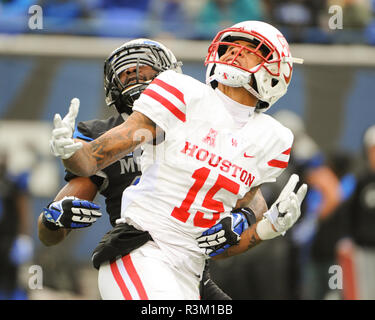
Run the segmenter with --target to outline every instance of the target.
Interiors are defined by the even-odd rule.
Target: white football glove
[[[74,153],[82,147],[82,142],[75,142],[73,138],[72,138],[75,126],[75,120],[79,110],[79,106],[80,102],[78,98],[73,98],[70,105],[69,110],[66,116],[62,120],[60,114],[55,114],[54,121],[54,127],[50,141],[51,150],[55,157],[59,157],[62,159],[67,159],[71,157]]]
[[[301,215],[301,204],[307,192],[307,185],[303,184],[295,194],[294,190],[299,180],[299,176],[297,174],[293,174],[281,192],[278,198],[268,211],[264,215],[263,219],[258,222],[256,229],[257,233],[261,240],[268,240],[283,234],[294,225]]]

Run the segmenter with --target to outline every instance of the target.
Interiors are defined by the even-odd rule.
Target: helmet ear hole
[[[279,80],[274,78],[272,78],[271,82],[271,86],[274,87],[279,83]]]
[[[215,80],[214,79],[211,83],[211,87],[214,89],[216,89],[218,86],[218,82]]]
[[[218,82],[216,80],[212,80],[210,84],[213,89],[216,89],[218,86]],[[213,65],[212,69],[211,70],[210,75],[211,77],[214,73],[216,66],[217,65]]]
[[[258,100],[257,104],[256,105],[256,110],[260,110],[267,109],[269,107],[269,103],[268,103],[264,101]]]
[[[256,79],[254,75],[255,74],[251,74],[251,80],[252,78],[251,84],[253,85],[251,85],[256,92],[258,92],[258,87]]]

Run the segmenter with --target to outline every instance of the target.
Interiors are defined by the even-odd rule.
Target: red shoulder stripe
[[[277,160],[273,159],[268,162],[268,165],[272,167],[282,168],[286,168],[288,166],[288,162]]]
[[[153,90],[148,88],[142,93],[152,98],[157,101],[171,112],[180,120],[184,123],[186,119],[186,115],[172,103],[168,100]]]
[[[157,78],[152,81],[152,84],[155,84],[161,87],[167,91],[172,94],[177,98],[184,104],[186,104],[184,100],[184,94],[176,88],[161,80]]]

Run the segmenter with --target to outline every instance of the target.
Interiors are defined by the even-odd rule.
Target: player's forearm
[[[73,156],[63,161],[65,167],[74,174],[87,177],[92,175],[116,161],[122,158],[127,154],[133,151],[136,147],[145,142],[152,141],[156,135],[154,123],[141,113],[135,111],[123,124],[110,130],[90,143],[84,143],[82,148],[76,152]]]
[[[75,152],[70,158],[62,160],[65,168],[69,171],[77,175],[87,177],[92,175],[99,170],[97,170],[97,164],[90,151],[91,147],[88,143],[82,142],[83,145],[81,149]]]
[[[256,218],[257,223],[256,223],[241,234],[241,238],[239,244],[233,246],[229,248],[223,253],[214,257],[213,259],[221,259],[240,254],[244,252],[257,245],[261,241],[256,231],[256,226],[258,222],[262,219],[264,214],[268,209],[267,204],[262,194],[260,187],[256,187],[249,192],[245,197],[237,202],[236,207],[249,207],[253,212]]]
[[[218,260],[226,258],[240,254],[254,247],[262,241],[259,237],[256,231],[256,227],[258,222],[255,224],[251,226],[251,227],[247,229],[241,234],[241,238],[240,242],[236,245],[230,247],[225,251],[223,253],[212,258],[214,260]]]
[[[127,134],[128,130],[122,130],[122,126],[119,128],[115,128],[107,132],[103,135],[89,143],[84,143],[82,148],[76,152],[75,152],[73,156],[62,161],[66,169],[75,174],[80,176],[87,177],[95,174],[99,170],[106,167],[112,163],[120,159],[128,153],[132,151],[135,146],[133,139],[129,139]]]
[[[252,210],[256,217],[256,221],[260,221],[263,217],[264,213],[267,212],[268,208],[267,204],[261,192],[260,188],[259,188],[256,193],[254,197],[249,202],[247,206]]]
[[[74,196],[78,198],[87,200],[92,201],[95,197],[97,193],[97,188],[95,184],[89,178],[81,177],[75,177],[59,191],[54,200],[54,201],[58,201],[62,199],[66,196]],[[51,230],[46,227],[42,221],[43,213],[38,217],[38,235],[39,239],[44,245],[49,246],[55,245],[63,241],[70,232],[72,230],[64,228],[60,228],[56,230]]]
[[[266,202],[262,194],[260,187],[256,187],[248,192],[243,199],[238,200],[235,208],[239,208],[248,207],[252,210],[255,216],[257,221],[261,220],[263,218],[263,214],[268,210],[268,207]]]
[[[297,192],[294,194],[294,190],[299,180],[298,175],[293,174],[281,192],[278,198],[267,213],[266,217],[257,222],[247,229],[241,234],[241,239],[238,245],[233,246],[227,249],[227,256],[235,255],[243,252],[255,246],[263,240],[269,240],[283,234],[295,224],[301,214],[300,208],[307,191],[307,185],[305,184],[299,187]],[[281,203],[280,207],[276,206]]]
[[[40,241],[46,246],[52,246],[57,244],[63,241],[70,231],[69,229],[59,228],[61,229],[55,230],[51,230],[46,227],[43,223],[42,220],[43,214],[42,212],[38,219],[38,236]]]

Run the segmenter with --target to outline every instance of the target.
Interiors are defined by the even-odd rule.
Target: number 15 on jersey
[[[204,218],[204,213],[200,211],[197,211],[194,216],[193,221],[194,226],[205,228],[209,228],[216,224],[217,221],[220,217],[220,213],[224,211],[224,206],[222,202],[212,199],[219,190],[224,189],[236,195],[238,194],[240,188],[239,184],[220,174],[219,174],[217,179],[213,186],[209,190],[205,196],[202,205],[204,208],[215,211],[213,214],[211,219]],[[210,169],[203,167],[202,168],[195,170],[192,177],[195,181],[191,188],[189,190],[185,198],[179,207],[174,208],[171,214],[173,217],[183,222],[187,221],[192,213],[188,212],[198,193],[204,185],[210,173]]]

